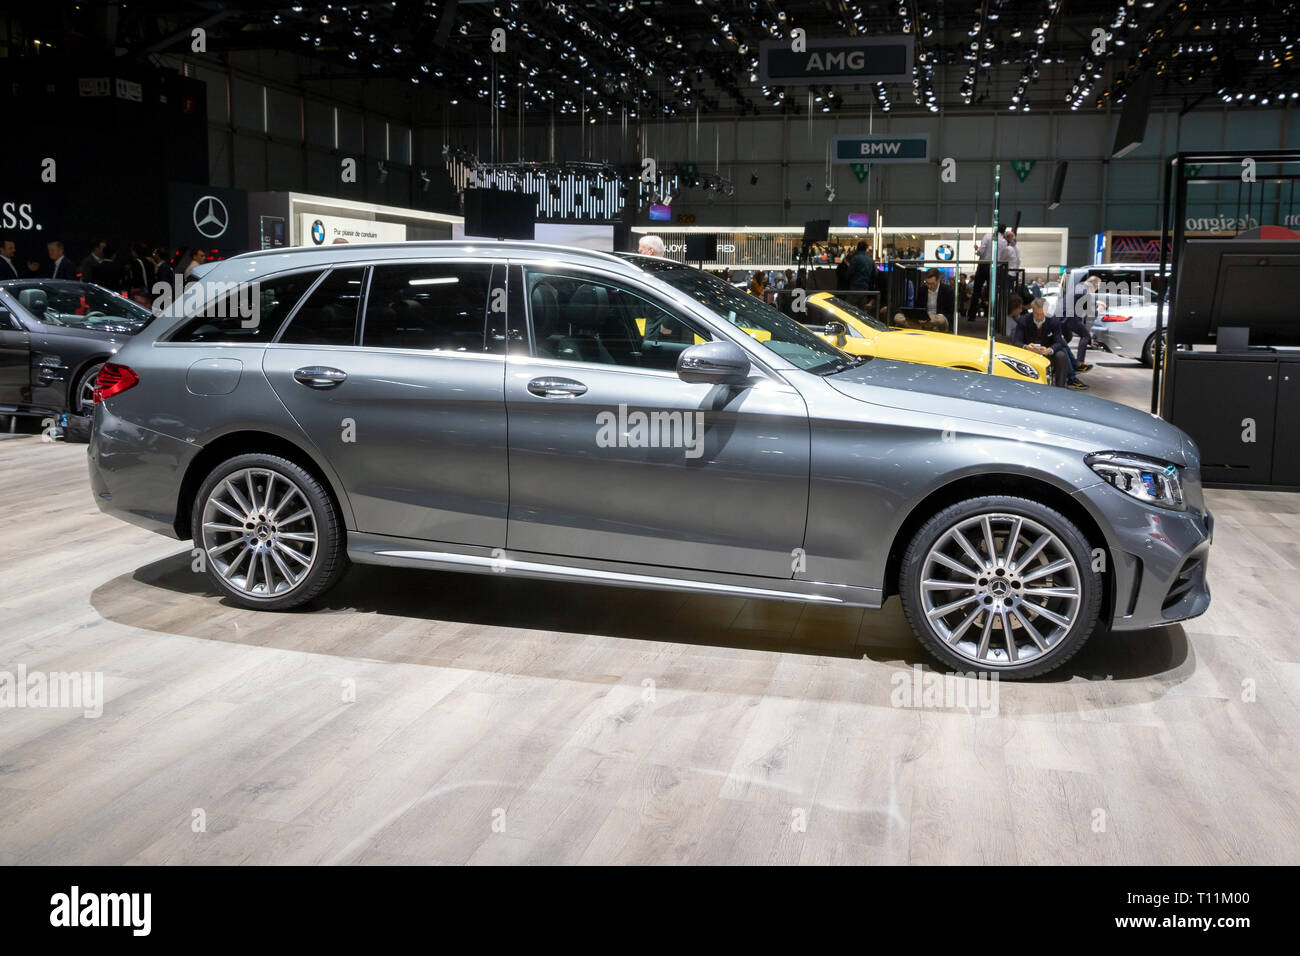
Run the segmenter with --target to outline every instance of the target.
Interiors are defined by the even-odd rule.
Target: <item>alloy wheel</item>
[[[204,504],[202,518],[202,542],[207,559],[225,583],[240,593],[255,598],[278,598],[296,589],[304,581],[318,559],[318,535],[315,515],[302,489],[291,478],[267,468],[246,468],[228,475],[213,487]]]
[[[95,383],[102,365],[94,368],[85,374],[81,380],[80,387],[78,391],[75,412],[80,415],[87,416],[93,414],[94,404],[94,395]]]
[[[1039,522],[1017,514],[987,513],[963,518],[940,535],[925,556],[920,584],[921,605],[929,626],[953,653],[982,668],[1021,666],[1052,651],[1069,634],[1078,617],[1083,601],[1081,568],[1060,537]]]

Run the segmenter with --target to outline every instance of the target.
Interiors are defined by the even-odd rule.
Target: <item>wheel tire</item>
[[[930,518],[915,534],[902,559],[899,586],[904,613],[923,647],[942,664],[959,671],[978,671],[1013,680],[1038,676],[1065,664],[1085,643],[1097,625],[1103,594],[1103,576],[1093,569],[1091,549],[1080,529],[1058,512],[1033,500],[1009,496],[985,496],[954,504]],[[962,527],[973,520],[980,531],[987,516],[995,546],[988,548],[983,533],[973,540]],[[969,580],[934,557],[952,547]],[[980,573],[974,572],[975,562],[950,532],[957,528],[980,560]],[[1076,598],[1030,594],[1043,588],[1062,595],[1074,588]],[[950,605],[954,609],[936,618],[953,642],[936,628],[934,612]],[[1014,529],[1017,544],[1009,559],[1004,548]],[[922,586],[923,581],[960,584],[952,589]],[[1066,561],[1060,572],[1041,573],[1044,566]],[[1043,536],[1035,528],[1053,538],[1025,560]],[[1006,648],[1004,622],[1009,625],[1012,649]],[[1037,639],[1031,639],[1025,624],[1029,619]],[[1066,621],[1065,625],[1052,622],[1048,613]],[[969,591],[974,604],[963,598]]]
[[[210,472],[195,496],[191,517],[194,545],[202,550],[206,572],[218,590],[245,608],[281,611],[301,606],[332,588],[347,570],[346,534],[334,496],[320,481],[296,463],[278,456],[258,453],[236,456],[221,463]],[[233,512],[243,514],[244,520],[236,524]],[[230,494],[232,484],[239,495]],[[249,565],[255,566],[250,580]]]
[[[1154,358],[1154,343],[1155,333],[1151,333],[1144,344],[1139,361],[1144,367],[1152,367]]]
[[[104,362],[95,362],[82,372],[68,396],[67,409],[68,414],[88,417],[93,415],[94,402],[88,399],[89,392],[93,389],[93,383],[99,372],[103,368]]]

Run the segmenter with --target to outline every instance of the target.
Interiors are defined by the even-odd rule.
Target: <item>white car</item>
[[[1090,327],[1093,343],[1118,356],[1133,358],[1147,366],[1151,366],[1154,356],[1155,343],[1156,303],[1152,303],[1107,307],[1099,301],[1097,314]]]

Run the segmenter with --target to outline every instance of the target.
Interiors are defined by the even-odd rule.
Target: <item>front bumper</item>
[[[1184,513],[1142,505],[1105,483],[1080,491],[1103,516],[1103,527],[1107,527],[1113,565],[1114,601],[1110,627],[1117,631],[1137,630],[1165,625],[1199,616],[1208,609],[1210,598],[1207,575],[1214,520],[1208,509],[1191,505]]]
[[[111,401],[96,404],[88,453],[90,485],[100,511],[160,534],[175,538],[176,512],[181,485],[188,466],[201,448],[138,426],[114,415],[110,409]]]

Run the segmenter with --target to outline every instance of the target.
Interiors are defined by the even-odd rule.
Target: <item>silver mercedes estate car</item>
[[[113,358],[98,377],[89,471],[98,506],[123,519],[195,544],[215,587],[237,605],[276,611],[303,605],[330,588],[353,562],[871,608],[896,593],[921,643],[945,666],[1018,678],[1042,674],[1071,658],[1099,625],[1137,631],[1200,615],[1209,604],[1205,572],[1213,521],[1202,500],[1197,449],[1180,430],[1155,417],[1108,401],[997,377],[844,354],[780,312],[707,273],[666,260],[511,242],[415,242],[258,251],[219,263]]]

